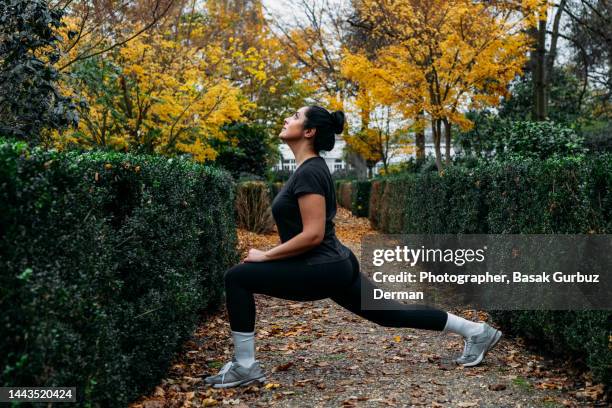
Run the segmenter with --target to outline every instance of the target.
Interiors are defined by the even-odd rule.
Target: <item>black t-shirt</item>
[[[301,215],[297,198],[301,195],[308,193],[316,193],[325,196],[326,210],[325,235],[323,241],[316,247],[297,256],[306,261],[309,265],[332,262],[349,258],[350,251],[336,237],[333,219],[336,214],[336,200],[334,184],[324,158],[316,156],[307,159],[302,162],[284,185],[272,202],[272,211],[282,243],[288,241],[303,230]]]

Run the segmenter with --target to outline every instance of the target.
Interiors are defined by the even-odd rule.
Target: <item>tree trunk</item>
[[[435,159],[437,168],[439,173],[441,173],[443,169],[443,166],[441,158],[440,142],[441,136],[441,123],[439,119],[432,119],[432,129],[435,151]]]
[[[451,163],[451,130],[451,125],[448,120],[449,119],[444,119],[445,139],[445,163],[448,167]]]
[[[553,25],[551,35],[551,43],[547,59],[546,60],[547,65],[546,70],[546,75],[545,79],[547,83],[547,88],[549,85],[551,77],[552,79],[552,74],[557,53],[557,47],[559,35],[559,30],[561,18],[565,8],[567,0],[560,0],[553,22]]]
[[[421,162],[425,160],[425,136],[424,129],[419,131],[418,131],[415,136],[416,154],[416,158],[417,162]],[[423,113],[422,111],[419,116],[422,117]]]
[[[533,74],[534,86],[534,119],[538,121],[546,120],[548,114],[547,109],[547,91],[546,68],[546,26],[547,20],[546,15],[538,22],[538,29],[536,32],[536,48],[534,52],[534,70]]]

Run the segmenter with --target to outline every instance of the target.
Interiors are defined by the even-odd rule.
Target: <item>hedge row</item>
[[[355,180],[351,181],[341,180],[335,180],[335,185],[337,201],[339,205],[350,210],[353,215],[360,217],[368,216],[370,204],[370,191],[373,184],[368,180]]]
[[[0,290],[0,358],[2,386],[76,386],[81,406],[123,406],[156,384],[165,372],[173,353],[194,330],[200,311],[217,306],[222,296],[224,271],[238,260],[234,213],[234,184],[228,173],[182,160],[101,152],[84,153],[31,150],[24,144],[0,141]]]
[[[471,168],[456,166],[448,168],[441,177],[435,172],[408,174],[373,180],[369,199],[369,218],[373,227],[387,233],[416,234],[438,234],[445,233],[468,234],[546,234],[585,233],[612,234],[612,154],[587,157],[561,158],[545,160],[526,159],[501,162],[482,162]],[[610,343],[612,314],[605,311],[512,311],[493,313],[496,320],[508,330],[537,340],[555,350],[573,353],[579,358],[583,358],[599,380],[606,381],[612,379],[612,349]],[[349,183],[339,184],[338,190]]]

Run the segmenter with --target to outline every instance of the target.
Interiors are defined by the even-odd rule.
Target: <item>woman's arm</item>
[[[307,251],[317,246],[322,242],[325,232],[326,208],[325,196],[317,193],[309,193],[298,196],[298,200],[301,216],[303,228],[302,232],[298,234],[289,240],[265,252],[266,258],[269,260],[282,259],[298,255]]]

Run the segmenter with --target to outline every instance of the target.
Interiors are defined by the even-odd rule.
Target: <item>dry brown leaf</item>
[[[488,388],[489,390],[494,391],[499,391],[504,390],[507,388],[505,384],[490,384]]]
[[[288,363],[282,364],[277,366],[272,369],[272,372],[282,371],[286,371],[295,363],[291,362],[286,362]]]
[[[213,406],[218,405],[218,401],[212,398],[209,397],[202,400],[202,405],[205,407]]]

